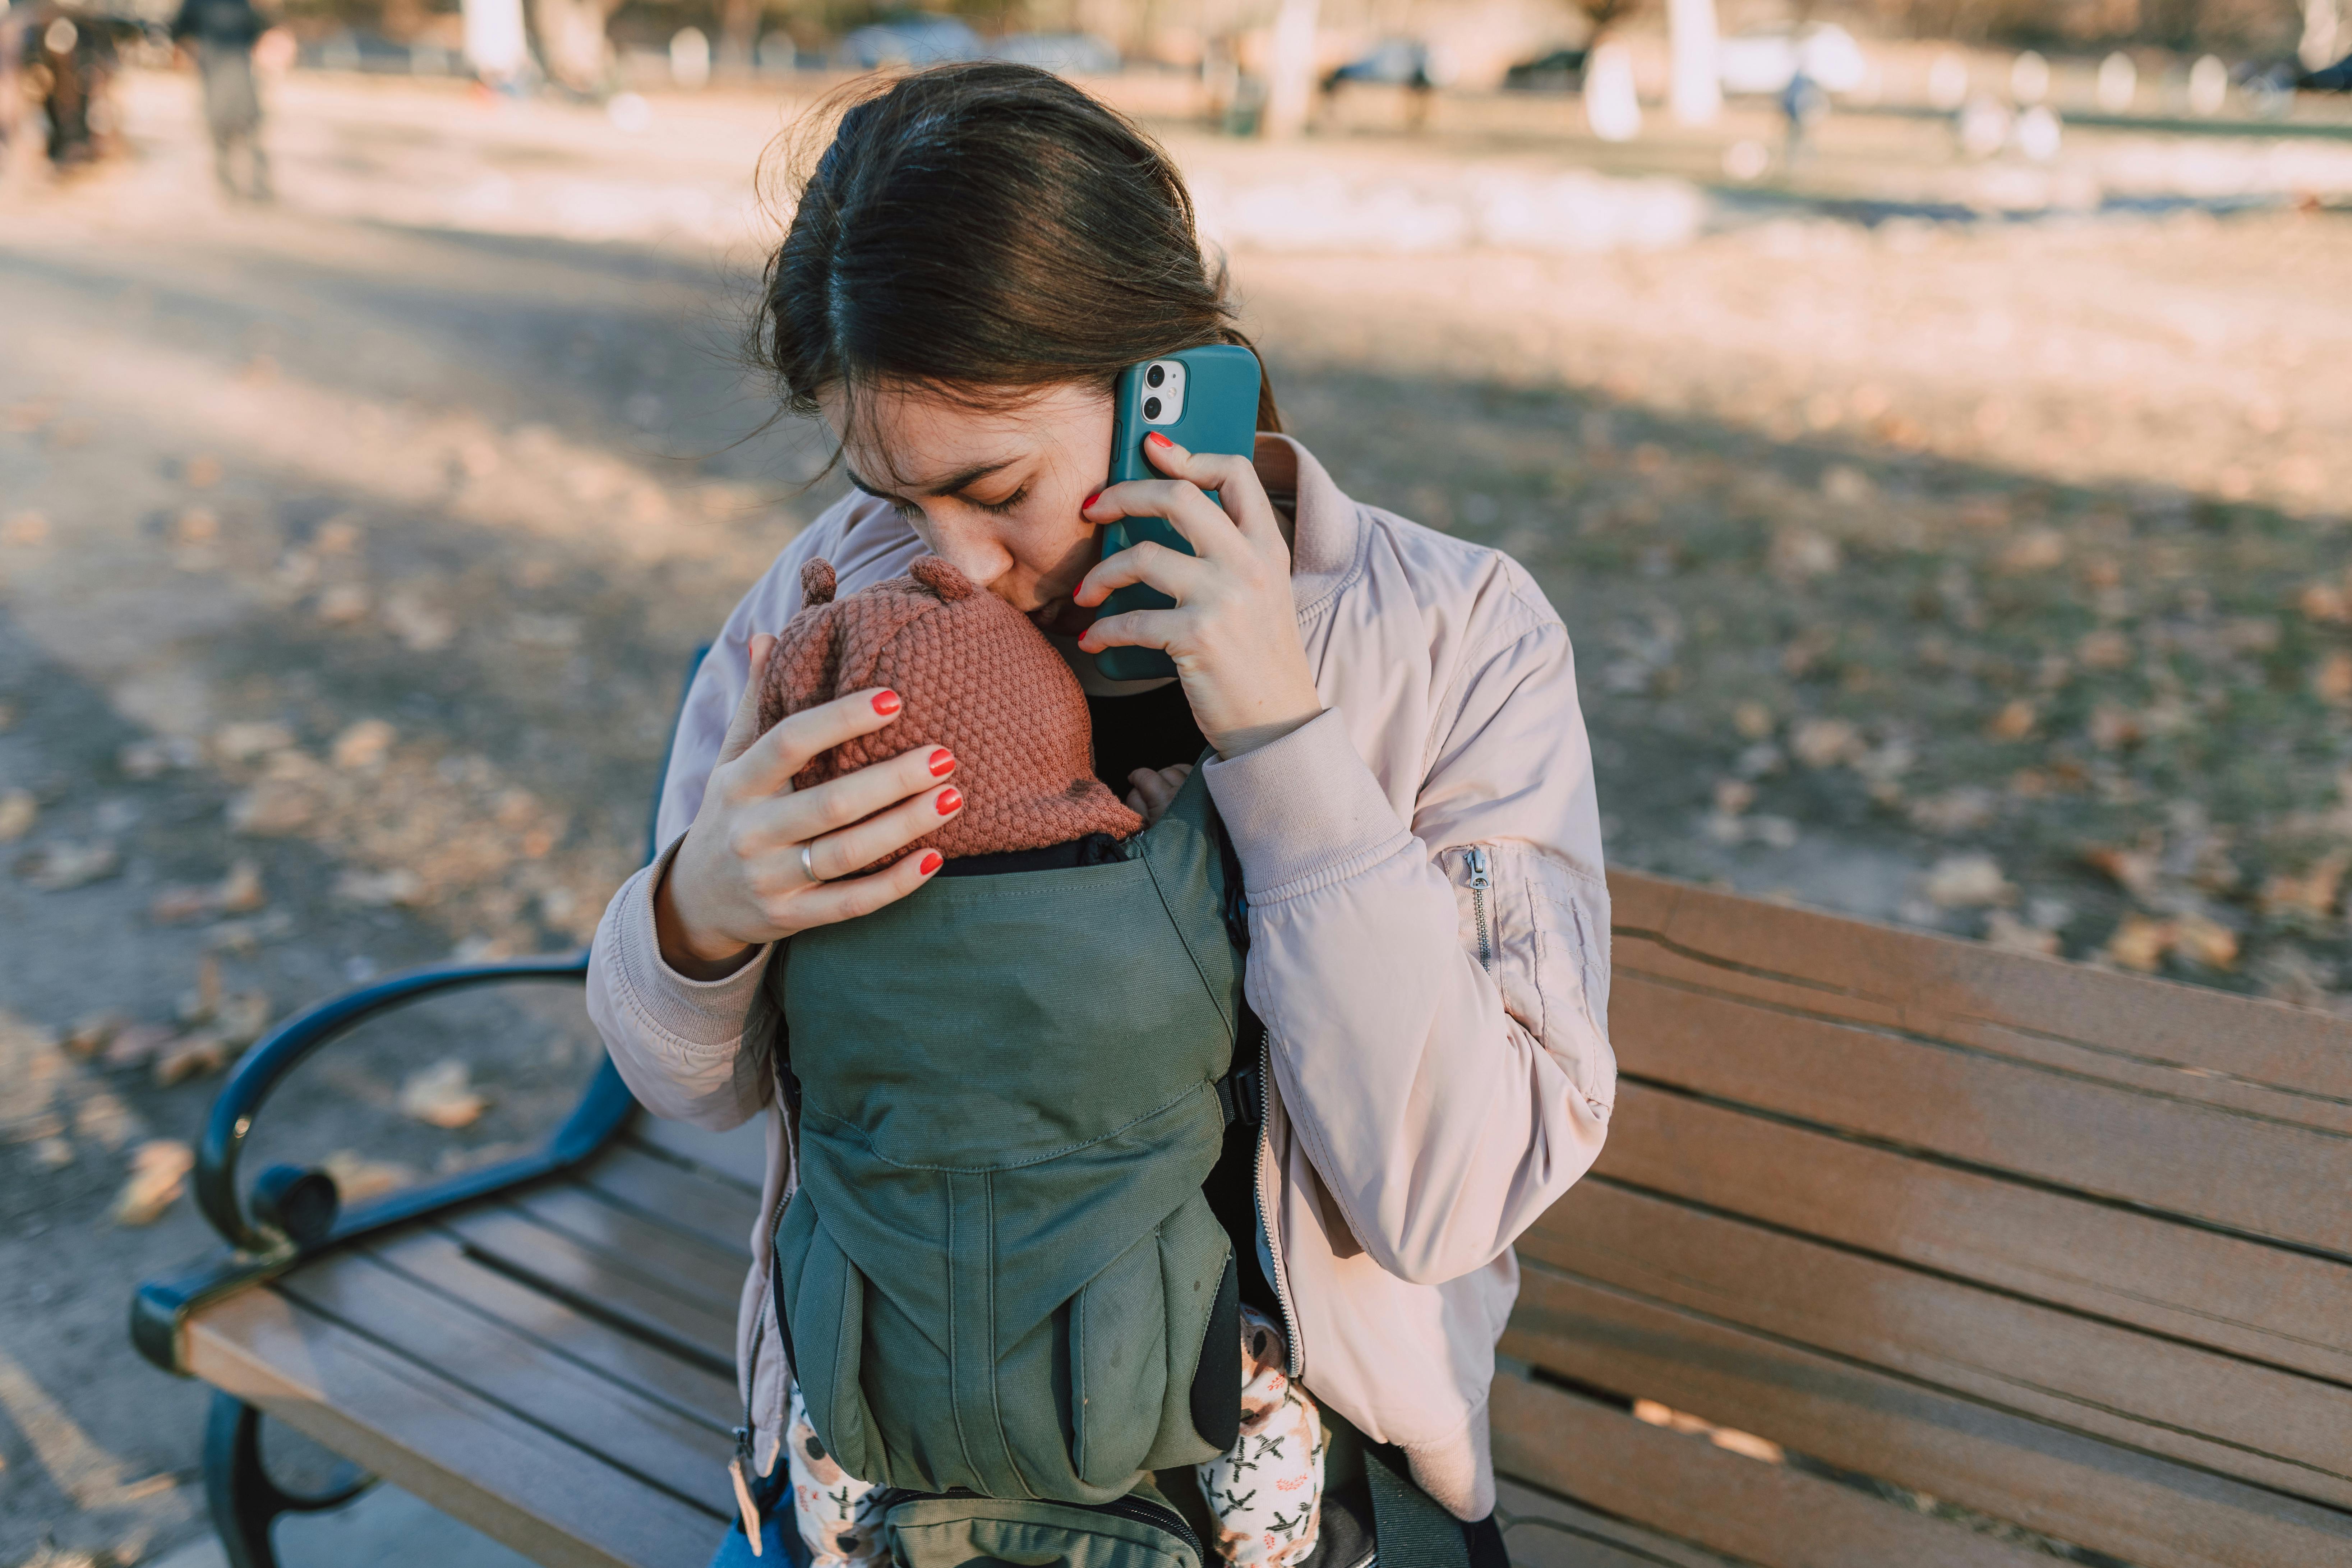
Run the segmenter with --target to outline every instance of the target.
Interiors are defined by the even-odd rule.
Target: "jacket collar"
[[[1278,507],[1287,500],[1293,512],[1292,574],[1294,604],[1302,621],[1319,611],[1355,572],[1360,553],[1364,525],[1356,503],[1344,494],[1305,446],[1288,435],[1259,434],[1253,462],[1264,487]]]

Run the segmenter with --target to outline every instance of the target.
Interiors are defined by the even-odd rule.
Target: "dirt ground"
[[[803,431],[776,430],[731,356],[761,226],[750,170],[784,108],[746,97],[655,101],[640,132],[587,108],[483,105],[436,84],[296,79],[277,95],[278,206],[230,209],[212,195],[186,78],[138,77],[127,93],[131,155],[63,189],[20,171],[0,191],[0,1563],[139,1561],[203,1529],[195,1469],[204,1394],[138,1363],[121,1331],[129,1288],[206,1244],[185,1195],[142,1226],[115,1216],[139,1169],[160,1198],[234,1047],[261,1024],[361,979],[423,961],[573,946],[637,858],[665,725],[689,652],[829,489],[800,488],[822,458]],[[1284,153],[1167,129],[1222,235],[1290,423],[1356,496],[1507,549],[1531,566],[1576,635],[1612,860],[1891,920],[2333,1007],[2351,984],[2341,892],[2352,836],[2352,229],[2340,163],[2294,163],[2303,203],[2083,199],[2085,178],[2191,195],[2160,140],[2075,137],[2061,171],[1946,169],[1911,127],[1832,126],[1817,156],[1837,203],[1713,190],[1685,144],[1612,183],[1580,173],[1589,147],[1506,133],[1328,138]],[[549,1124],[593,1058],[574,1000],[450,1003],[413,1032],[367,1035],[303,1075],[251,1162],[328,1160],[359,1191],[496,1156]],[[2064,214],[1990,197],[2065,174]],[[1977,205],[1953,222],[1902,216],[1922,189]],[[1853,221],[1853,192],[1899,166],[1888,205]],[[1570,234],[1524,220],[1565,204],[1591,221]]]

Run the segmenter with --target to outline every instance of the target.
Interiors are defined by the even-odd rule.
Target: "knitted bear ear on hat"
[[[943,603],[954,603],[969,597],[977,591],[976,586],[958,569],[940,556],[927,555],[913,562],[908,569],[909,574]]]
[[[831,603],[835,597],[837,587],[836,573],[830,563],[820,557],[805,563],[801,572],[803,606],[815,606]]]

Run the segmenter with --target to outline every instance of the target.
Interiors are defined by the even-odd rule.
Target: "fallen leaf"
[[[1718,780],[1714,788],[1714,801],[1717,811],[1730,816],[1738,816],[1754,804],[1757,793],[1752,784],[1738,779]]]
[[[2241,948],[2237,935],[2225,926],[2203,915],[2191,913],[2176,919],[2172,952],[2208,968],[2225,970],[2234,967]]]
[[[234,799],[227,807],[227,819],[232,831],[257,836],[281,836],[296,832],[313,822],[321,807],[313,791],[293,780],[265,779]]]
[[[394,726],[379,719],[366,719],[352,724],[338,734],[331,747],[330,759],[335,767],[347,771],[372,768],[381,763],[388,753],[395,736]]]
[[[2111,704],[2101,704],[2094,710],[2089,726],[2089,736],[2094,745],[2104,752],[2138,745],[2145,738],[2145,729],[2140,716],[2128,710]]]
[[[222,467],[218,459],[208,455],[201,455],[190,459],[183,468],[183,478],[192,488],[204,489],[217,483],[222,475]]]
[[[2264,913],[2325,919],[2335,910],[2345,872],[2352,867],[2352,851],[2338,849],[2325,855],[2301,874],[2277,872],[2266,879],[2261,897],[2261,906]]]
[[[88,1015],[76,1022],[67,1035],[64,1042],[68,1049],[78,1055],[91,1056],[107,1047],[125,1026],[125,1021],[120,1013],[102,1011]]]
[[[173,519],[173,534],[174,543],[184,547],[205,545],[216,542],[219,531],[218,516],[208,508],[194,507],[183,510]]]
[[[2002,742],[2017,742],[2030,737],[2038,721],[2038,712],[2034,703],[2025,699],[2015,699],[2004,705],[1986,727],[1989,738]]]
[[[1790,731],[1790,745],[1798,760],[1810,768],[1822,769],[1856,760],[1865,749],[1857,726],[1843,719],[1810,718],[1798,722]]]
[[[268,1026],[271,1011],[268,994],[258,989],[228,995],[217,1006],[214,1026],[226,1046],[240,1050],[259,1038]]]
[[[1994,792],[1981,786],[1963,785],[1913,802],[1906,814],[1914,825],[1927,831],[1949,836],[1976,831],[1990,825],[1996,814],[1999,800]]]
[[[182,1025],[192,1026],[210,1022],[216,1016],[221,1004],[222,987],[220,968],[216,958],[207,955],[199,961],[196,984],[193,990],[183,994],[177,1005],[177,1015]]]
[[[12,842],[23,837],[37,819],[38,808],[36,799],[27,790],[17,789],[0,793],[0,843]]]
[[[396,1163],[372,1160],[353,1149],[342,1149],[327,1155],[320,1167],[335,1183],[339,1198],[343,1205],[356,1204],[415,1184],[419,1174],[411,1167]]]
[[[370,595],[362,585],[352,584],[337,584],[330,586],[320,593],[316,603],[316,616],[323,625],[344,626],[358,622],[366,616],[371,605]]]
[[[1734,729],[1743,739],[1752,742],[1764,740],[1773,732],[1776,724],[1771,710],[1763,702],[1745,700],[1736,706],[1733,715]]]
[[[319,525],[311,542],[318,553],[332,555],[349,554],[356,551],[362,539],[362,530],[354,514],[344,512]]]
[[[226,723],[213,731],[208,742],[215,756],[225,763],[244,763],[295,745],[295,737],[282,723],[247,721]]]
[[[2101,629],[2087,634],[2077,643],[2076,658],[2089,668],[2104,669],[2122,668],[2131,661],[2132,644],[2123,633],[2111,629]]]
[[[2133,848],[2105,845],[2090,845],[2080,853],[2084,863],[2106,876],[2123,889],[2136,896],[2146,896],[2155,886],[2159,868],[2158,857],[2151,847]]]
[[[1842,553],[1836,541],[1816,530],[1792,525],[1776,531],[1769,554],[1769,566],[1774,574],[1786,582],[1798,583],[1835,573],[1842,563]]]
[[[212,892],[213,904],[217,910],[226,913],[249,913],[264,907],[268,900],[258,864],[251,859],[239,859],[233,864],[222,881]]]
[[[51,892],[68,890],[111,876],[120,869],[120,857],[112,842],[97,840],[85,843],[57,841],[19,858],[16,865],[16,874],[37,890]]]
[[[2037,927],[2017,918],[2005,910],[1995,909],[1989,913],[1984,941],[1990,945],[2002,951],[2052,957],[2058,956],[2061,940],[2057,932]]]
[[[469,1068],[461,1059],[450,1058],[417,1071],[404,1082],[397,1095],[397,1107],[405,1116],[449,1131],[466,1127],[479,1118],[488,1106],[487,1099],[471,1089]]]
[[[133,1153],[130,1178],[117,1197],[113,1211],[115,1222],[125,1226],[143,1226],[159,1219],[181,1193],[185,1177],[194,1163],[193,1150],[185,1142],[166,1139],[145,1142]]]
[[[46,516],[38,511],[26,510],[15,514],[0,524],[0,545],[36,547],[47,542],[50,533],[50,525]]]
[[[2324,702],[2337,706],[2352,703],[2352,653],[2341,649],[2329,652],[2315,668],[2312,682],[2314,691]]]
[[[2337,582],[2320,580],[2306,585],[2296,596],[2296,607],[2305,617],[2315,621],[2341,624],[2352,620],[2352,598]]]
[[[386,601],[383,613],[385,623],[404,645],[413,652],[426,653],[438,651],[453,642],[458,626],[455,616],[415,590],[404,589],[394,592]]]
[[[1951,856],[1938,861],[1927,874],[1922,891],[1929,901],[1941,909],[1973,908],[2011,902],[2015,893],[1995,860],[1985,855]]]
[[[158,1087],[168,1088],[192,1077],[206,1075],[220,1069],[226,1062],[232,1049],[218,1029],[207,1028],[191,1032],[163,1047],[154,1058],[152,1078]]]
[[[333,898],[366,908],[414,904],[423,900],[425,890],[422,879],[414,871],[403,867],[375,873],[352,867],[340,872],[332,888]]]
[[[2177,932],[2173,922],[2127,912],[2105,948],[2105,955],[2124,967],[2145,973],[2153,973],[2174,943]]]
[[[2000,552],[1996,563],[1998,569],[2005,573],[2015,574],[2043,571],[2058,566],[2065,560],[2066,547],[2064,537],[2054,530],[2041,528],[2022,531]]]
[[[149,902],[148,918],[157,924],[182,923],[195,920],[209,912],[213,907],[213,893],[209,888],[188,885],[172,885],[160,889]]]
[[[179,1031],[170,1026],[151,1023],[136,1023],[123,1026],[106,1046],[103,1059],[106,1066],[114,1068],[135,1067],[148,1062],[163,1047],[178,1037]]]

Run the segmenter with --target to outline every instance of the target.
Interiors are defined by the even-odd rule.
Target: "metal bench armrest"
[[[589,955],[583,953],[425,969],[400,974],[318,1004],[278,1026],[244,1054],[213,1104],[197,1153],[194,1180],[194,1201],[230,1248],[169,1279],[142,1283],[131,1302],[131,1337],[141,1352],[161,1367],[179,1373],[179,1329],[198,1307],[278,1274],[300,1260],[349,1243],[357,1237],[571,1168],[594,1154],[625,1126],[637,1106],[608,1058],[570,1115],[539,1150],[383,1196],[341,1213],[325,1235],[300,1241],[255,1223],[236,1187],[238,1159],[265,1102],[288,1074],[315,1052],[381,1013],[453,990],[519,981],[585,981]]]

